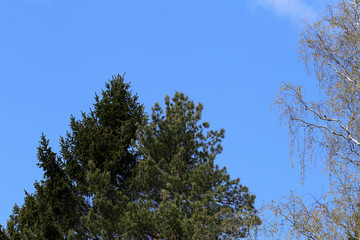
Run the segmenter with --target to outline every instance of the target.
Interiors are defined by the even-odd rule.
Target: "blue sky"
[[[286,127],[280,126],[276,109],[270,109],[283,81],[304,85],[310,94],[317,94],[315,80],[307,75],[305,68],[298,58],[298,37],[301,30],[300,20],[307,17],[313,20],[322,13],[326,0],[213,0],[181,1],[109,0],[105,1],[91,0],[82,1],[28,0],[0,0],[0,107],[2,114],[0,121],[0,195],[0,224],[4,225],[15,203],[22,204],[25,190],[32,193],[34,181],[42,179],[42,172],[37,168],[36,149],[42,131],[49,138],[54,149],[58,149],[59,136],[65,134],[71,114],[79,116],[81,110],[86,111],[92,106],[94,94],[102,89],[106,80],[114,74],[126,72],[126,80],[131,82],[132,90],[137,93],[148,112],[156,101],[163,103],[165,94],[173,95],[175,91],[182,91],[195,101],[203,103],[205,108],[203,119],[209,121],[213,129],[226,128],[226,137],[223,143],[224,151],[218,158],[218,165],[226,166],[232,177],[240,177],[242,183],[257,195],[257,207],[271,200],[277,200],[292,189],[304,194],[317,194],[322,188],[321,166],[314,164],[303,187],[300,183],[299,171],[287,162],[289,156]]]

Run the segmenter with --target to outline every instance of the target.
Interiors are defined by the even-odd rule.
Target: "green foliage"
[[[19,240],[21,239],[19,231],[18,221],[18,217],[20,209],[17,205],[16,203],[13,208],[13,211],[11,215],[10,214],[10,218],[7,223],[7,230],[6,232],[8,237],[12,240]]]
[[[125,214],[129,200],[129,191],[119,191],[111,182],[111,177],[110,172],[102,172],[100,169],[96,168],[94,163],[90,161],[87,177],[90,187],[90,191],[94,193],[93,206],[86,217],[86,225],[88,229],[90,238],[95,239],[97,238],[106,240],[109,239],[117,239],[121,238],[126,230],[126,227],[124,222]]]
[[[119,235],[118,233],[123,231],[121,225],[121,217],[126,206],[125,198],[131,193],[127,190],[129,184],[128,182],[132,174],[132,171],[137,161],[136,153],[132,151],[131,143],[134,138],[139,123],[143,122],[145,118],[142,105],[138,103],[136,95],[132,95],[129,84],[124,83],[124,78],[118,75],[106,84],[106,88],[102,92],[102,98],[95,96],[94,110],[91,110],[89,114],[82,113],[82,120],[76,120],[72,116],[70,125],[71,131],[66,137],[61,139],[61,151],[65,161],[65,169],[68,175],[74,182],[83,195],[90,198],[90,207],[82,219],[88,231],[89,237],[93,238],[112,239]]]
[[[255,196],[250,194],[247,188],[239,184],[239,179],[231,180],[225,168],[220,168],[214,163],[216,155],[223,151],[220,143],[224,135],[224,130],[216,131],[204,131],[209,128],[208,122],[200,123],[203,106],[196,105],[181,93],[176,93],[172,101],[166,96],[166,109],[165,116],[159,104],[154,105],[151,122],[148,123],[141,104],[137,102],[138,97],[131,93],[129,84],[124,83],[124,78],[118,75],[108,82],[100,97],[96,95],[94,107],[89,113],[82,112],[81,120],[77,120],[72,116],[70,122],[70,130],[65,137],[60,139],[60,155],[53,152],[48,141],[43,134],[38,149],[38,166],[44,171],[44,179],[34,184],[35,192],[31,194],[26,193],[24,204],[20,207],[15,206],[8,222],[6,231],[0,227],[0,237],[6,239],[105,239],[197,239],[242,238],[247,236],[249,231],[261,223],[254,208]]]
[[[102,92],[101,97],[95,96],[94,110],[90,110],[89,114],[82,113],[82,120],[76,120],[71,116],[70,131],[65,138],[61,138],[60,143],[61,149],[60,156],[53,152],[46,137],[42,136],[38,150],[38,165],[44,172],[44,180],[35,183],[35,193],[31,194],[26,193],[25,202],[21,208],[15,205],[14,210],[7,225],[7,235],[12,239],[87,239],[90,233],[87,219],[99,212],[103,212],[96,199],[101,195],[95,191],[101,188],[101,181],[94,183],[86,177],[93,172],[88,169],[92,162],[97,172],[108,172],[110,184],[116,191],[125,189],[127,180],[131,175],[132,169],[136,162],[136,157],[130,150],[130,144],[136,131],[138,122],[144,120],[143,107],[137,101],[137,96],[133,96],[129,90],[129,84],[124,83],[124,78],[118,75],[106,83],[106,89]],[[105,215],[101,217],[111,221]]]
[[[80,233],[79,224],[81,213],[81,206],[83,199],[76,193],[76,189],[71,183],[63,171],[62,164],[59,157],[55,154],[49,146],[49,142],[43,134],[38,149],[38,165],[44,172],[44,179],[40,183],[36,182],[34,185],[35,189],[35,194],[30,194],[26,193],[24,204],[20,210],[16,205],[14,208],[14,223],[8,222],[15,225],[13,226],[8,225],[8,229],[14,229],[21,237],[21,239],[62,239],[67,236],[70,230],[75,229]]]
[[[90,194],[86,180],[86,176],[88,169],[90,160],[95,164],[95,167],[110,173],[111,183],[119,189],[126,187],[126,181],[131,175],[133,167],[136,162],[136,156],[130,152],[130,144],[137,129],[137,124],[144,119],[143,106],[137,102],[138,97],[129,91],[130,85],[125,83],[123,78],[119,74],[106,84],[106,88],[102,92],[102,98],[96,95],[95,98],[94,110],[91,110],[89,114],[82,112],[82,120],[76,120],[71,116],[70,128],[72,132],[68,132],[66,138],[61,138],[61,152],[65,161],[65,168],[69,176],[86,195]]]
[[[209,126],[208,122],[199,123],[203,107],[200,103],[195,107],[194,101],[190,101],[181,93],[176,93],[171,102],[168,95],[165,99],[166,110],[164,114],[159,104],[154,104],[152,116],[152,121],[139,129],[136,147],[140,153],[141,158],[136,168],[136,174],[131,186],[138,194],[137,200],[131,203],[132,212],[128,212],[130,231],[129,235],[133,238],[174,239],[216,239],[222,236],[237,238],[246,236],[248,229],[260,224],[253,206],[255,197],[248,193],[248,189],[239,184],[239,179],[231,180],[225,168],[220,169],[214,162],[216,155],[223,151],[220,143],[224,135],[224,130],[204,132]],[[254,220],[247,223],[242,220],[246,213],[248,219]]]
[[[0,227],[0,240],[9,240],[8,236],[6,234],[5,230],[1,224]]]

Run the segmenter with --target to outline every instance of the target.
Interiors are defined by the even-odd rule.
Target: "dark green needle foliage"
[[[130,144],[137,129],[137,124],[142,121],[144,117],[142,105],[138,103],[136,95],[132,95],[129,84],[124,83],[124,78],[118,75],[106,84],[106,88],[102,92],[102,98],[96,95],[95,100],[94,109],[88,114],[82,112],[82,119],[77,120],[72,116],[70,126],[71,131],[67,134],[66,138],[61,139],[62,152],[66,165],[66,170],[69,175],[85,194],[89,195],[89,191],[86,180],[86,175],[88,171],[89,163],[92,161],[96,168],[110,173],[111,183],[119,189],[126,188],[126,182],[131,175],[132,169],[136,162],[135,155],[130,152]]]
[[[83,112],[80,119],[71,116],[70,129],[64,138],[60,138],[60,154],[55,153],[49,145],[49,141],[42,135],[38,152],[38,165],[44,172],[44,179],[35,183],[35,193],[26,193],[24,204],[19,208],[16,204],[4,230],[0,225],[0,240],[37,239],[44,240],[73,239],[235,239],[247,237],[250,230],[261,223],[254,208],[255,196],[249,193],[247,188],[239,184],[239,179],[231,180],[225,168],[219,168],[214,162],[217,155],[223,150],[220,144],[224,136],[224,130],[217,131],[209,130],[209,123],[201,122],[202,104],[196,105],[181,93],[176,93],[173,99],[165,98],[165,112],[155,103],[149,124],[142,105],[138,103],[138,97],[130,92],[130,85],[124,82],[123,76],[118,75],[107,82],[100,96],[96,95],[94,107],[87,113]]]
[[[8,238],[12,240],[17,240],[21,239],[19,230],[18,217],[20,209],[16,203],[13,208],[12,215],[11,213],[10,218],[7,223],[7,228],[6,233]]]
[[[0,240],[9,240],[8,236],[6,234],[5,230],[1,224],[0,227]]]
[[[38,165],[44,172],[44,180],[34,183],[35,193],[31,194],[26,193],[24,204],[20,209],[15,205],[14,212],[8,224],[8,230],[14,232],[9,232],[11,239],[17,239],[17,234],[22,239],[63,239],[68,236],[71,231],[75,230],[80,232],[79,222],[81,215],[81,204],[83,200],[77,193],[75,188],[65,174],[60,157],[55,154],[49,146],[49,142],[43,134],[38,149]]]
[[[129,181],[134,167],[137,161],[137,154],[132,150],[131,145],[139,124],[145,120],[145,116],[143,110],[143,106],[137,102],[138,97],[129,91],[130,85],[125,83],[123,77],[118,75],[108,82],[100,97],[96,95],[95,100],[94,109],[88,114],[82,113],[82,117],[79,121],[72,117],[70,125],[71,131],[67,134],[66,138],[61,139],[61,143],[62,153],[65,160],[65,169],[69,176],[77,186],[79,190],[89,201],[90,208],[83,219],[88,230],[88,236],[92,238],[113,239],[120,236],[123,231],[122,220],[128,198],[131,195],[128,189]]]
[[[131,150],[130,145],[136,132],[138,123],[144,120],[143,106],[137,102],[137,96],[131,93],[129,84],[125,83],[122,76],[117,75],[108,82],[100,97],[96,95],[94,107],[88,114],[82,112],[82,118],[78,120],[71,116],[70,129],[65,138],[60,138],[60,156],[53,152],[44,136],[42,136],[38,150],[39,167],[44,171],[44,180],[35,183],[35,192],[31,194],[26,193],[24,204],[20,208],[15,205],[13,212],[7,224],[6,235],[12,239],[87,239],[92,236],[95,240],[100,233],[107,232],[108,239],[112,239],[114,229],[117,225],[111,223],[114,216],[108,213],[101,203],[102,193],[112,199],[118,196],[126,195],[127,182],[132,173],[132,169],[136,162],[136,155]],[[96,174],[106,176],[110,187],[104,188],[104,180],[91,176]],[[113,205],[112,214],[119,214]]]
[[[206,131],[209,127],[209,122],[200,123],[203,106],[200,104],[196,105],[181,93],[176,93],[171,102],[167,95],[165,101],[166,108],[164,113],[158,103],[154,105],[150,124],[139,129],[136,147],[142,156],[136,168],[136,175],[132,182],[132,186],[138,194],[136,201],[132,202],[128,215],[128,225],[129,229],[127,237],[134,239],[200,239],[239,238],[246,237],[249,230],[260,224],[254,208],[255,195],[250,195],[247,188],[239,184],[239,179],[231,180],[225,168],[220,168],[214,163],[216,155],[223,151],[220,143],[224,135],[224,130],[216,131]]]

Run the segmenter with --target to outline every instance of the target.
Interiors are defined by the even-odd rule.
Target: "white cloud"
[[[294,20],[298,21],[306,18],[310,19],[310,20],[315,18],[316,14],[312,7],[310,6],[302,0],[256,0],[258,4],[264,7],[269,8],[276,12],[277,14],[290,17]]]

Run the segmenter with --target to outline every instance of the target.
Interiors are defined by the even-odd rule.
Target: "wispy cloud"
[[[276,12],[277,14],[289,17],[297,21],[307,18],[311,20],[315,18],[316,14],[312,7],[302,0],[256,0],[257,5],[260,5]]]

